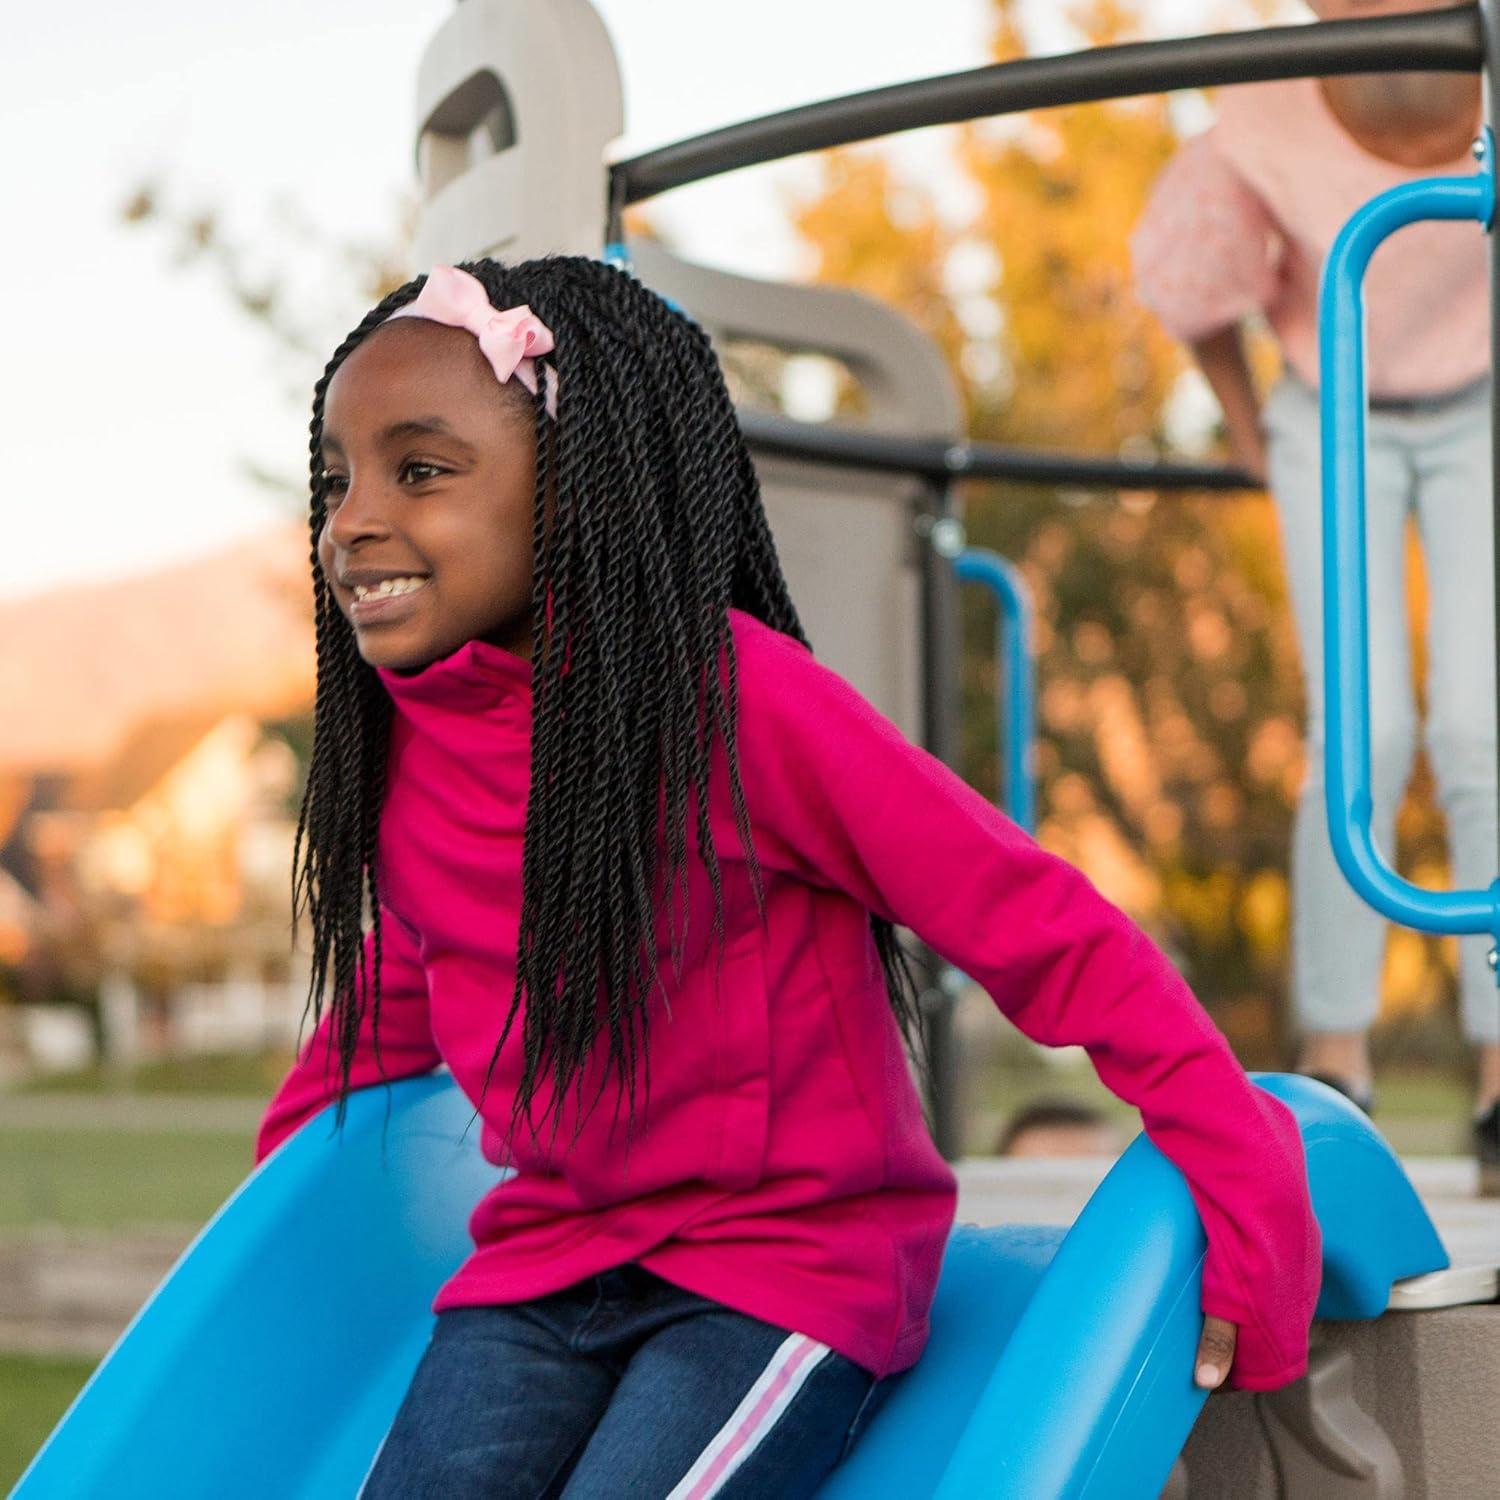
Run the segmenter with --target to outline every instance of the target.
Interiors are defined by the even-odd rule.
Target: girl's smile
[[[426,577],[408,576],[386,580],[378,586],[354,585],[354,597],[349,609],[349,619],[357,626],[366,627],[401,619],[408,614],[411,594],[427,585]]]
[[[321,451],[326,518],[318,543],[319,564],[367,664],[415,671],[478,637],[529,658],[535,455],[530,395],[515,383],[498,383],[473,339],[467,332],[413,317],[381,326],[342,363],[328,387]]]

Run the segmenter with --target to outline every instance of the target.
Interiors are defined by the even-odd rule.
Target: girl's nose
[[[328,535],[339,547],[345,548],[367,536],[388,534],[389,529],[381,503],[372,486],[361,486],[351,481],[340,500],[329,512]]]

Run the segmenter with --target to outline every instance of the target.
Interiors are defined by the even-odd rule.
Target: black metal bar
[[[845,427],[827,427],[741,411],[740,424],[747,441],[758,452],[832,466],[909,474],[932,480],[980,478],[1084,488],[1233,491],[1263,488],[1250,474],[1229,466],[1148,459],[1085,457],[994,444],[894,437]]]
[[[1015,61],[863,92],[761,117],[665,146],[613,165],[621,203],[637,203],[686,184],[745,167],[933,125],[957,123],[1027,110],[1182,89],[1285,78],[1390,71],[1480,71],[1484,57],[1484,27],[1476,7],[1472,4],[1442,10],[1129,44]]]
[[[959,633],[957,583],[950,558],[939,544],[942,523],[952,518],[951,483],[946,479],[929,478],[923,485],[921,502],[914,518],[921,545],[922,675],[921,729],[923,745],[936,757],[956,770],[957,752]],[[927,1092],[933,1139],[944,1158],[954,1160],[962,1151],[961,1073],[957,1054],[955,1016],[956,995],[946,980],[952,966],[924,944],[918,956],[922,975],[921,1016],[927,1063]]]

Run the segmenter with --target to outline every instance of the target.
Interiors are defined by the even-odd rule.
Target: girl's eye
[[[403,464],[399,472],[401,482],[409,484],[422,484],[451,471],[439,465],[419,460],[410,460]],[[341,498],[348,488],[348,477],[341,473],[325,469],[318,475],[325,502]]]

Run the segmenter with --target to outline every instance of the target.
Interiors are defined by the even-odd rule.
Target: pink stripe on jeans
[[[736,1467],[774,1424],[765,1422],[767,1415],[777,1406],[787,1387],[811,1360],[827,1352],[826,1347],[814,1340],[804,1339],[797,1345],[781,1368],[767,1384],[755,1406],[746,1414],[737,1428],[727,1435],[721,1435],[722,1446],[712,1463],[682,1500],[708,1500],[730,1467]],[[757,1430],[764,1424],[764,1431]]]

